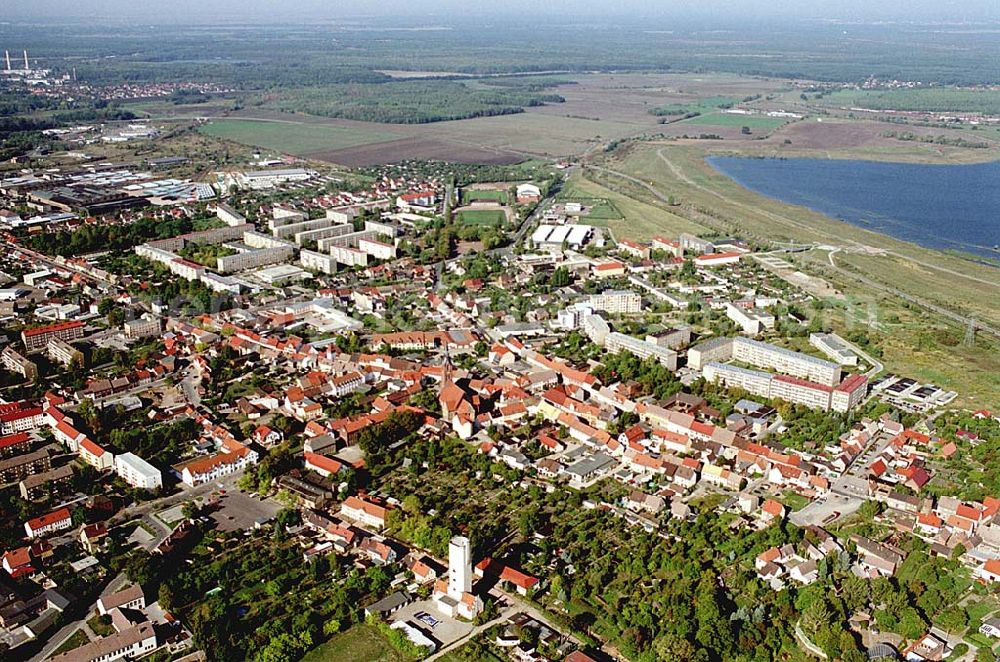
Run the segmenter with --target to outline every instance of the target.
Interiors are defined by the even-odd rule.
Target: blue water
[[[711,157],[707,160],[713,168],[751,190],[787,203],[800,205],[851,224],[930,248],[957,250],[996,260],[1000,257],[994,247],[1000,244],[1000,161],[974,165],[935,165],[815,159],[764,159],[729,157]]]

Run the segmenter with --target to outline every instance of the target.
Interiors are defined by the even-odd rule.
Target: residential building
[[[17,482],[29,476],[44,473],[51,468],[50,457],[46,448],[36,451],[7,458],[0,461],[0,483],[6,483]]]
[[[247,270],[287,261],[293,257],[295,250],[290,246],[278,246],[274,247],[249,250],[232,255],[217,257],[217,270],[225,274]]]
[[[28,452],[32,444],[32,436],[24,432],[21,432],[9,435],[0,438],[0,458],[4,458]]]
[[[256,452],[241,445],[237,448],[216,453],[212,455],[196,459],[175,467],[175,471],[180,475],[182,482],[190,486],[199,485],[242,470],[258,461],[258,456]]]
[[[57,363],[67,367],[75,365],[79,366],[83,366],[84,357],[83,353],[78,349],[69,343],[58,338],[52,338],[46,346],[46,352],[47,356]]]
[[[855,374],[845,378],[843,382],[834,388],[831,397],[831,410],[841,413],[846,413],[862,402],[867,394],[868,390],[868,380],[865,375]]]
[[[694,252],[701,254],[711,253],[715,251],[715,246],[710,242],[688,233],[683,233],[679,235],[678,240],[682,251],[687,252],[687,251]]]
[[[68,508],[63,508],[29,520],[23,524],[28,538],[35,538],[43,536],[59,531],[71,528],[73,527],[71,514]]]
[[[299,254],[299,262],[303,268],[331,275],[336,273],[338,261],[333,255],[320,253],[315,251],[303,249]]]
[[[135,454],[129,452],[115,456],[114,461],[114,467],[116,474],[132,487],[140,489],[155,490],[162,487],[162,476],[159,470]]]
[[[114,454],[108,451],[88,438],[85,438],[80,441],[79,448],[79,455],[81,460],[100,471],[112,469],[114,465]]]
[[[382,505],[364,497],[350,496],[342,504],[340,513],[345,517],[376,530],[381,530],[385,525],[388,509]]]
[[[662,365],[672,371],[677,369],[677,352],[666,347],[617,332],[612,332],[607,334],[604,341],[604,347],[610,352],[626,351],[643,360],[650,357],[654,357]]]
[[[29,352],[44,348],[54,338],[69,342],[84,337],[85,324],[80,321],[68,321],[21,331],[22,342]]]
[[[590,296],[588,304],[591,308],[613,314],[636,314],[642,312],[642,300],[639,294],[630,290],[607,290],[602,293]]]
[[[619,251],[639,259],[649,259],[650,255],[650,247],[633,241],[623,239],[617,242],[617,247]]]
[[[98,599],[97,604],[98,612],[102,615],[109,613],[113,609],[133,609],[140,610],[146,608],[146,600],[141,586],[137,584],[133,584],[128,587],[119,591],[105,595]]]
[[[38,369],[36,364],[19,353],[11,346],[7,346],[0,353],[0,362],[6,370],[19,374],[27,380],[34,381],[38,376]]]
[[[832,333],[811,333],[809,337],[810,344],[818,349],[834,361],[842,365],[856,366],[858,362],[858,356],[840,336]]]
[[[155,650],[158,646],[157,640],[153,624],[147,621],[107,636],[70,651],[50,658],[52,662],[114,662],[121,659],[138,659]]]
[[[216,217],[228,226],[238,226],[247,224],[247,219],[242,215],[227,205],[219,202],[216,207]]]
[[[160,318],[144,315],[142,317],[124,322],[123,329],[126,339],[136,339],[140,338],[160,335],[162,327]]]
[[[29,500],[36,500],[46,496],[51,492],[62,490],[69,485],[73,475],[72,465],[65,465],[52,470],[28,476],[20,481],[19,488],[22,498]]]
[[[666,252],[675,257],[683,257],[684,250],[679,240],[670,239],[662,237],[653,237],[651,244],[652,250],[658,250]]]

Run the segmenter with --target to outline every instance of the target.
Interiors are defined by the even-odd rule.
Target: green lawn
[[[500,210],[469,210],[458,213],[458,221],[463,224],[478,225],[502,225],[506,218],[504,212]]]
[[[395,649],[379,632],[365,624],[360,624],[334,637],[302,658],[303,662],[408,662],[409,659]]]
[[[234,119],[212,120],[198,130],[210,136],[299,156],[398,139],[400,135],[387,131],[313,123],[272,122]]]
[[[506,192],[498,190],[484,190],[462,189],[462,204],[469,204],[473,201],[494,201],[504,205],[507,200]]]
[[[78,629],[61,645],[54,651],[54,654],[61,654],[80,647],[90,642],[86,634],[82,629]]]
[[[487,649],[483,649],[478,655],[472,652],[470,646],[466,645],[442,655],[439,659],[442,662],[503,662],[503,660],[491,651]]]
[[[93,617],[87,621],[88,624],[95,634],[99,636],[108,636],[116,632],[110,622],[110,617],[106,624],[102,616],[98,615]]]
[[[714,112],[683,120],[680,124],[687,124],[709,126],[734,127],[741,127],[746,126],[752,129],[772,130],[780,127],[785,124],[787,120],[780,118],[769,117],[765,115],[743,115],[719,112]]]
[[[779,500],[782,503],[792,511],[798,511],[805,507],[810,501],[809,499],[791,491],[786,491]]]

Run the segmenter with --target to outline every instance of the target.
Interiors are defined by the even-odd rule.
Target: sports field
[[[330,150],[342,149],[398,139],[400,135],[379,129],[339,126],[330,124],[234,119],[212,120],[198,130],[210,136],[298,156],[303,156]]]
[[[469,204],[474,201],[493,201],[502,204],[506,204],[507,200],[506,192],[500,190],[476,189],[462,189],[462,200],[463,204]]]
[[[491,225],[495,226],[502,225],[505,220],[505,215],[503,211],[499,210],[466,210],[458,213],[458,221],[463,224],[474,225]]]

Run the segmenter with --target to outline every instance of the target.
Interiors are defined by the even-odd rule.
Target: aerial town
[[[545,505],[554,495],[655,537],[672,538],[671,525],[718,512],[730,533],[776,541],[753,557],[748,570],[769,590],[813,584],[837,562],[854,581],[892,578],[905,567],[911,539],[936,558],[963,565],[977,586],[968,613],[986,609],[989,584],[1000,580],[1000,501],[993,493],[945,494],[930,488],[936,476],[951,476],[984,439],[997,439],[1000,419],[987,410],[939,415],[957,393],[886,372],[859,335],[852,341],[824,328],[822,299],[796,286],[791,264],[740,239],[681,234],[638,244],[587,224],[588,206],[551,194],[559,179],[463,184],[423,176],[419,166],[388,169],[365,190],[315,194],[332,180],[308,168],[228,171],[206,184],[161,178],[154,162],[23,173],[2,180],[6,248],[0,302],[9,333],[1,357],[9,400],[3,404],[0,473],[5,481],[3,644],[45,655],[74,642],[52,660],[104,660],[197,653],[205,625],[179,618],[176,612],[204,592],[251,589],[201,577],[156,576],[156,568],[211,564],[236,547],[240,555],[264,553],[276,541],[318,574],[368,578],[356,599],[364,614],[336,615],[341,628],[357,617],[398,633],[421,656],[496,630],[479,644],[511,660],[588,659],[584,642],[548,614],[562,612],[575,557],[556,536]],[[135,244],[129,255],[97,250],[71,259],[57,254],[69,235],[157,219],[199,228]],[[885,613],[860,609],[852,617],[865,638],[888,637],[922,659],[942,660],[961,642],[937,623],[912,622],[914,636],[893,636]],[[459,239],[459,254],[437,252],[466,209],[503,215],[498,247],[487,250]],[[1000,635],[985,619],[972,642]],[[503,512],[497,497],[515,500],[521,515]],[[497,521],[483,522],[477,513],[499,508]],[[470,477],[465,487],[450,486],[456,474]],[[807,534],[790,536],[787,522]]]
[[[944,306],[914,267],[915,295],[894,280],[881,310],[844,283],[875,293],[880,275],[857,266],[906,256],[863,235],[803,240],[728,219],[711,205],[735,204],[733,188],[709,195],[698,174],[662,194],[651,170],[615,171],[645,148],[676,173],[675,141],[764,143],[762,131],[801,127],[824,95],[941,92],[941,88],[883,74],[815,88],[799,81],[750,95],[749,78],[735,78],[742,102],[718,104],[718,91],[685,101],[682,123],[710,114],[732,133],[595,139],[574,153],[504,160],[444,157],[411,127],[529,114],[523,109],[404,121],[346,117],[322,131],[389,131],[386,147],[418,151],[351,166],[277,148],[211,135],[253,98],[253,133],[285,132],[306,113],[268,107],[270,93],[231,78],[177,72],[115,77],[111,55],[101,76],[76,61],[8,47],[0,64],[0,103],[25,104],[34,124],[0,126],[0,302],[0,661],[65,662],[170,661],[521,662],[864,662],[881,660],[991,662],[1000,654],[1000,423],[991,322],[996,282],[977,277],[953,291],[964,302],[979,298],[979,316]],[[947,121],[985,134],[996,119],[957,104],[955,109],[888,110],[893,140],[974,151],[969,138],[913,140],[892,126]],[[950,253],[939,268],[956,279],[996,267],[988,255],[965,267]],[[502,93],[527,94],[555,85],[573,104],[574,82],[538,80]],[[637,83],[610,66],[602,83],[626,96]],[[650,233],[629,228],[654,211],[674,221]],[[434,68],[423,85],[469,91]],[[333,85],[383,85],[381,69]],[[563,103],[550,95],[520,104],[536,112]],[[823,112],[810,126],[849,121]],[[311,104],[309,84],[287,84]],[[770,223],[787,211],[761,206]],[[600,121],[566,113],[560,122]],[[803,106],[775,104],[779,93]]]

